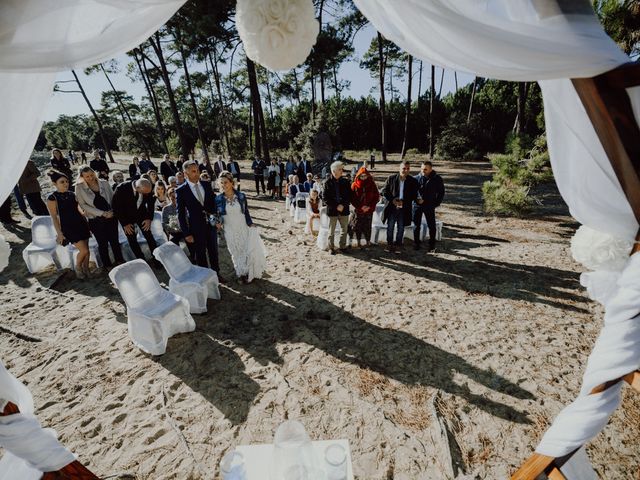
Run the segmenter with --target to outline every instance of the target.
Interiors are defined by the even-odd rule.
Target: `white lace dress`
[[[241,209],[240,203],[235,198],[231,202],[227,200],[226,207],[226,214],[224,218],[223,230],[227,246],[231,256],[235,271],[238,277],[247,276],[250,282],[255,278],[261,278],[266,268],[266,249],[258,231],[257,227],[249,227],[246,223],[245,217]]]

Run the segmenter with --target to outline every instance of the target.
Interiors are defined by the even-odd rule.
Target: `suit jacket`
[[[306,174],[312,172],[312,168],[310,162],[306,160],[299,162],[297,169],[297,174],[299,178],[300,183],[302,183],[306,181]]]
[[[420,196],[425,202],[420,206],[427,208],[435,208],[439,206],[443,199],[445,191],[442,177],[433,170],[429,176],[427,176],[420,174],[415,177],[418,182],[418,191]]]
[[[143,196],[143,200],[138,210],[137,205],[137,201],[133,186],[134,181],[127,181],[118,185],[113,195],[111,203],[114,214],[122,226],[133,224],[137,224],[145,220],[153,220],[155,208],[155,198],[152,193]]]
[[[222,164],[222,169],[220,166],[218,161],[214,162],[213,164],[215,176],[217,178],[220,174],[222,171],[227,169],[227,167],[226,163],[222,160],[220,161]]]
[[[140,175],[141,171],[138,165],[137,167],[135,163],[131,163],[128,168],[129,171],[129,175],[130,179],[134,180],[140,178]]]
[[[186,180],[176,191],[178,218],[181,230],[185,236],[191,235],[198,236],[205,235],[209,229],[208,215],[217,213],[214,194],[210,183],[206,182],[200,182],[204,191],[204,205],[201,204],[191,190],[189,183]]]
[[[322,191],[322,200],[327,206],[327,216],[342,216],[349,215],[349,210],[351,195],[351,187],[349,181],[343,177],[337,180],[331,175],[324,183]],[[337,212],[337,207],[340,203],[344,208],[342,212]]]
[[[164,178],[165,182],[168,182],[168,178],[175,175],[177,173],[177,169],[174,163],[170,160],[168,164],[166,163],[168,162],[162,161],[160,165],[160,173]]]
[[[156,168],[152,161],[147,159],[144,159],[139,161],[139,166],[141,173],[146,173],[151,170],[156,170]]]
[[[402,207],[404,222],[405,226],[410,225],[411,221],[412,206],[417,197],[418,191],[418,181],[412,176],[408,175],[405,179],[403,193],[403,209]],[[388,202],[383,212],[382,221],[385,222],[389,215],[390,210],[396,208],[392,201],[399,198],[400,192],[400,174],[395,174],[388,177],[382,191],[382,194]]]

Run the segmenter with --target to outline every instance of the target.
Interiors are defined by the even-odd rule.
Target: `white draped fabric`
[[[638,231],[638,223],[591,123],[569,78],[594,77],[630,60],[603,31],[586,0],[354,0],[360,10],[384,36],[415,56],[446,68],[474,73],[484,77],[522,81],[540,81],[543,93],[547,134],[554,175],[560,191],[574,218],[593,229],[632,240]],[[606,309],[605,325],[589,360],[581,394],[576,401],[563,410],[545,436],[537,452],[556,457],[567,454],[591,439],[603,428],[620,401],[620,383],[598,395],[587,395],[592,387],[638,369],[640,356],[640,285],[640,256],[635,255],[613,289],[605,283],[612,277],[604,272],[595,272],[583,278],[594,298],[604,301]],[[636,120],[640,119],[640,88],[628,89]]]
[[[178,10],[185,0],[58,0],[52,3],[39,0],[1,0],[0,5],[0,110],[3,114],[0,120],[0,146],[3,153],[0,157],[0,202],[8,196],[23,170],[35,143],[52,90],[56,72],[93,65],[136,47],[158,29]]]

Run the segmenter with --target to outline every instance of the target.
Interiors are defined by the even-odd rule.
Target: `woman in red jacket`
[[[370,246],[372,222],[372,219],[375,209],[380,197],[378,189],[373,177],[367,169],[363,166],[357,172],[351,187],[352,190],[351,203],[356,208],[350,220],[349,228],[351,240],[354,236],[357,240],[358,247],[360,247],[360,240],[363,236],[366,242],[366,246]]]

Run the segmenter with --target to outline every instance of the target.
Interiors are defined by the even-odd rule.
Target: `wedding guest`
[[[256,196],[260,195],[260,184],[262,187],[263,194],[266,194],[266,191],[264,179],[264,170],[266,169],[266,165],[264,161],[258,157],[254,157],[254,160],[251,167],[253,171],[256,190]]]
[[[178,218],[176,195],[176,189],[173,187],[168,187],[167,194],[170,203],[162,209],[162,220],[163,228],[170,241],[177,245],[180,245],[180,241],[184,239],[184,235],[180,229],[180,226]],[[185,242],[189,252],[189,256],[192,261],[194,261],[194,244],[192,243]]]
[[[300,190],[298,180],[298,176],[294,174],[290,174],[289,179],[288,192],[287,192],[291,202],[295,201],[296,194],[300,192]]]
[[[107,180],[98,178],[91,167],[85,166],[80,168],[75,188],[75,192],[78,203],[88,221],[89,228],[96,240],[100,257],[105,268],[110,269],[112,264],[109,252],[110,245],[116,265],[124,263],[121,247],[119,240],[118,224],[112,209],[113,191]]]
[[[40,171],[32,160],[29,159],[21,176],[18,183],[21,193],[25,195],[27,201],[34,215],[41,216],[49,214],[46,206],[42,199],[41,193],[41,189],[39,181]]]
[[[142,178],[125,182],[117,186],[112,199],[112,208],[115,216],[122,226],[129,245],[136,258],[143,259],[145,258],[137,239],[136,226],[140,229],[141,233],[146,240],[151,252],[158,246],[151,232],[151,225],[154,213],[154,198],[152,194],[152,183],[147,179]],[[157,267],[159,263],[153,257],[149,263]]]
[[[31,219],[31,216],[28,211],[27,208],[24,197],[22,193],[18,184],[14,186],[13,193],[19,208],[24,215],[29,219]]]
[[[158,181],[159,181],[159,177],[157,171],[154,169],[152,169],[147,172],[149,179],[154,186],[155,186]]]
[[[64,174],[68,179],[72,178],[72,174],[71,167],[67,158],[63,155],[61,150],[57,148],[54,148],[51,153],[50,164],[52,168],[56,171]]]
[[[199,266],[208,267],[219,273],[217,230],[211,224],[209,216],[217,213],[214,193],[210,184],[200,181],[200,174],[197,163],[193,161],[186,161],[183,166],[184,172],[188,179],[185,183],[176,190],[178,218],[181,230],[187,244],[192,244],[196,262]],[[218,275],[220,281],[222,281],[220,275]]]
[[[287,179],[289,179],[290,175],[294,175],[296,172],[296,164],[293,160],[292,158],[289,158],[286,163],[285,168],[285,174]]]
[[[212,166],[208,157],[209,156],[206,156],[202,157],[201,162],[198,166],[198,168],[200,172],[201,173],[205,171],[208,173],[210,178],[214,178],[214,170]],[[184,170],[184,166],[183,164],[183,168]]]
[[[185,180],[185,176],[183,172],[182,171],[178,171],[176,175],[176,183],[177,187],[179,187],[184,184]]]
[[[222,171],[226,171],[227,170],[227,166],[223,159],[221,155],[217,155],[216,157],[216,161],[213,166],[214,170],[214,174],[213,179],[217,179]]]
[[[81,160],[82,164],[86,164],[87,163],[87,159],[86,154],[83,150],[81,153]]]
[[[268,168],[268,174],[267,189],[269,190],[272,199],[276,198],[280,196],[280,187],[279,189],[280,181],[280,169],[275,159],[272,159],[269,167]]]
[[[174,188],[174,190],[177,186],[177,181],[176,176],[172,176],[168,178],[168,187],[170,188]]]
[[[249,283],[255,278],[261,278],[266,266],[266,253],[264,245],[258,234],[249,212],[246,195],[235,188],[234,177],[229,171],[221,171],[218,181],[221,193],[216,196],[216,206],[220,219],[220,227],[224,233],[227,247],[231,256],[236,274],[242,283]]]
[[[155,211],[162,211],[164,207],[171,203],[169,198],[168,198],[166,185],[160,179],[155,185],[154,189],[155,203]]]
[[[322,202],[320,198],[318,190],[313,189],[310,193],[309,197],[306,204],[307,208],[307,219],[306,232],[312,234],[315,238],[318,234],[319,228],[320,218],[320,210],[322,207]]]
[[[209,184],[211,186],[213,191],[212,180],[207,171],[204,171],[200,173],[200,177],[199,177],[201,182]]]
[[[113,182],[111,186],[113,191],[114,190],[119,184],[124,182],[124,176],[123,172],[119,171],[114,171],[112,174],[112,182]]]
[[[76,276],[80,279],[88,278],[89,273],[89,255],[88,241],[90,237],[90,231],[86,220],[79,210],[79,206],[74,193],[69,191],[70,183],[69,178],[62,172],[52,170],[47,173],[56,189],[47,199],[47,207],[57,234],[57,243],[64,246],[71,242],[78,250],[76,262]]]
[[[227,169],[233,176],[235,180],[236,189],[240,191],[240,185],[241,175],[240,166],[238,162],[234,160],[230,160],[227,164]]]
[[[418,182],[413,176],[409,175],[410,171],[410,164],[407,160],[400,163],[399,172],[388,177],[382,191],[382,194],[388,202],[382,214],[382,221],[387,223],[387,246],[385,250],[389,252],[393,252],[402,247],[405,226],[411,225],[412,207],[412,203],[416,200],[418,192]],[[394,243],[394,229],[397,228],[397,230]]]
[[[131,180],[135,180],[139,178],[142,174],[139,163],[139,159],[136,155],[132,159],[132,163],[130,164],[128,168],[129,172],[129,179]]]
[[[336,251],[334,243],[336,224],[340,223],[341,233],[339,242],[339,251],[344,251],[346,247],[348,222],[349,220],[349,208],[351,196],[351,190],[349,182],[343,178],[344,163],[337,161],[331,164],[331,176],[324,183],[323,187],[322,200],[327,206],[327,214],[329,218],[329,248],[332,255],[335,255]]]
[[[177,171],[182,171],[184,162],[185,162],[185,158],[184,155],[180,154],[176,163],[176,167]]]
[[[69,150],[68,153],[68,157],[70,164],[74,165],[75,163],[76,165],[76,156],[73,150]]]
[[[426,161],[421,164],[421,173],[415,177],[418,183],[418,196],[415,204],[413,213],[414,231],[414,247],[417,251],[420,247],[420,230],[423,214],[425,217],[428,225],[429,235],[428,251],[434,251],[436,242],[436,226],[435,209],[439,207],[444,197],[445,191],[443,179],[433,168],[433,164],[429,161]]]
[[[280,182],[278,186],[279,186],[280,195],[279,197],[280,199],[284,199],[284,195],[283,184],[285,180],[285,165],[281,158],[277,156],[277,164],[279,168],[279,176]]]
[[[140,160],[139,164],[140,174],[146,173],[150,171],[151,170],[155,170],[156,168],[152,161],[149,158],[146,152],[142,152],[139,156],[140,156]]]
[[[168,178],[176,174],[178,170],[176,166],[173,161],[171,161],[169,153],[163,156],[163,160],[160,165],[160,174],[165,182],[168,183]]]
[[[358,247],[360,247],[362,237],[364,237],[367,247],[370,246],[372,224],[372,220],[375,209],[380,197],[376,184],[372,175],[363,165],[357,172],[354,181],[351,186],[352,193],[351,198],[351,202],[355,210],[350,219],[349,231],[356,238]]]
[[[303,187],[305,192],[311,193],[312,190],[314,186],[315,182],[313,178],[313,174],[311,173],[307,173],[306,177],[306,181],[304,182]]]
[[[106,161],[102,158],[101,158],[99,153],[96,149],[93,153],[94,158],[90,162],[89,166],[95,171],[99,178],[106,180],[110,179],[109,178],[109,174],[110,170],[108,165]]]
[[[300,185],[305,182],[307,178],[307,174],[312,174],[312,170],[311,163],[303,157],[302,158],[297,167],[297,173],[299,180]]]

